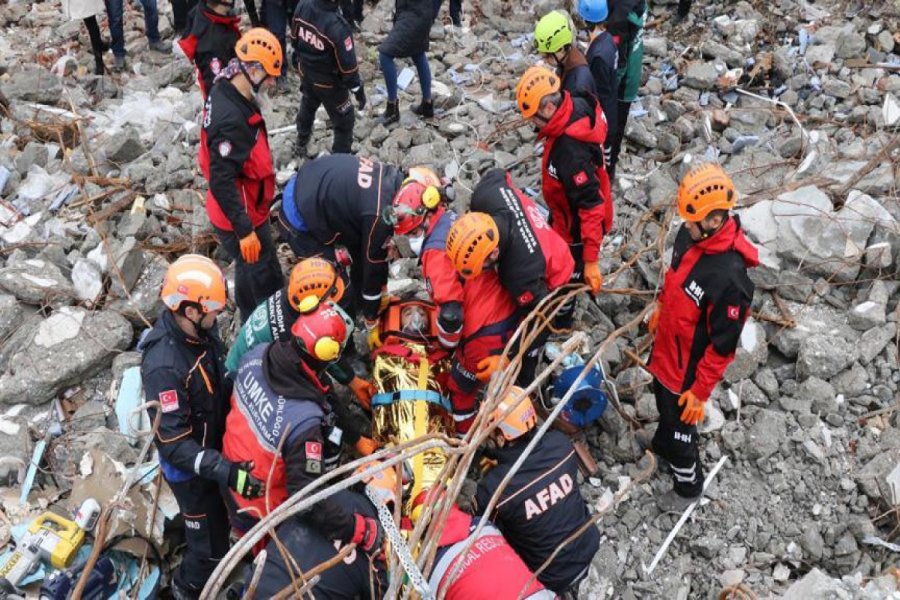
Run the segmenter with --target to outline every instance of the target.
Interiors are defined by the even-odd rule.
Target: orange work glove
[[[368,456],[378,450],[379,444],[374,440],[367,437],[361,436],[355,444],[355,448],[360,456]]]
[[[658,327],[661,314],[662,307],[661,303],[657,303],[656,307],[650,315],[647,321],[647,326],[649,334],[654,334]]]
[[[695,425],[702,422],[704,419],[706,405],[706,401],[697,397],[691,390],[687,390],[678,398],[678,406],[684,406],[680,419],[684,423],[690,425]]]
[[[377,390],[374,384],[360,377],[356,376],[349,382],[348,386],[352,391],[356,397],[360,405],[367,410],[371,410],[371,399]]]
[[[255,231],[254,231],[245,237],[240,239],[240,250],[244,261],[251,264],[256,263],[259,259],[261,251],[261,243]]]
[[[584,280],[586,284],[590,286],[592,294],[597,295],[601,289],[603,278],[600,269],[599,262],[593,262],[584,264]]]
[[[476,379],[480,382],[484,383],[488,382],[495,371],[505,368],[507,362],[504,356],[498,355],[493,355],[478,361],[477,368]]]

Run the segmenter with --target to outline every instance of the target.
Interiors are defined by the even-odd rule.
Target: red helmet
[[[329,362],[337,360],[346,344],[351,337],[353,329],[353,323],[349,316],[337,305],[329,302],[319,302],[315,296],[309,296],[300,303],[300,314],[291,329],[292,334],[302,350],[307,354],[320,361]]]
[[[393,226],[394,233],[400,235],[406,235],[422,225],[428,212],[437,208],[441,200],[441,192],[436,185],[424,182],[418,179],[408,178],[403,183],[395,195],[392,202],[385,215],[385,220]]]

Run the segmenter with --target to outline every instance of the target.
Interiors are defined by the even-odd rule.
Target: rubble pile
[[[665,475],[636,486],[616,510],[598,523],[604,539],[582,593],[591,598],[711,597],[724,588],[742,586],[761,596],[882,598],[898,592],[898,577],[884,574],[897,562],[900,495],[900,203],[897,192],[900,148],[900,14],[892,3],[697,1],[686,23],[673,24],[675,3],[652,2],[645,35],[644,82],[631,112],[615,187],[616,225],[601,254],[606,287],[657,290],[664,270],[659,240],[671,241],[673,196],[686,166],[701,159],[721,162],[741,192],[738,214],[749,237],[760,246],[761,266],[750,271],[758,291],[734,361],[710,401],[700,443],[705,464],[730,458],[652,576],[643,572],[680,515],[660,514],[653,499],[670,485]],[[57,2],[19,2],[0,4],[0,88],[10,107],[0,121],[0,477],[5,515],[14,523],[62,492],[85,485],[85,461],[132,464],[139,456],[114,414],[123,374],[140,359],[131,351],[160,308],[158,292],[169,261],[187,251],[213,253],[215,244],[203,205],[206,184],[196,164],[201,100],[187,59],[147,52],[140,13],[126,6],[126,42],[132,70],[120,75],[94,76],[86,31],[60,13]],[[463,2],[464,27],[434,26],[430,56],[437,118],[427,124],[407,110],[419,92],[411,64],[401,74],[401,122],[387,128],[375,120],[386,102],[376,48],[390,26],[391,0],[369,6],[356,47],[371,103],[357,119],[355,151],[401,166],[430,165],[455,183],[457,209],[464,209],[479,175],[490,166],[509,169],[519,187],[538,196],[540,168],[535,133],[519,120],[512,89],[519,74],[535,60],[531,35],[537,17],[562,3],[535,3]],[[583,485],[593,503],[628,484],[641,468],[631,417],[653,430],[658,415],[647,375],[628,354],[645,355],[650,343],[643,330],[627,333],[605,356],[606,373],[614,374],[626,417],[611,409],[587,435],[602,471]],[[297,169],[293,148],[300,79],[290,73],[288,89],[269,98],[264,108],[280,185]],[[646,306],[647,294],[580,298],[577,318],[596,345]],[[14,509],[36,446],[43,440],[54,477],[40,473],[24,507]],[[309,151],[330,149],[331,133],[322,110]],[[402,261],[391,275],[406,287],[417,273],[414,261]],[[171,17],[161,5],[160,33],[172,37]],[[0,543],[9,539],[9,528],[0,525]]]

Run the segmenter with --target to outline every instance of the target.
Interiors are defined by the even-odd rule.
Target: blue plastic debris
[[[146,411],[142,411],[140,417],[132,416],[132,412],[143,402],[141,376],[139,367],[135,366],[124,370],[115,405],[115,411],[118,423],[119,431],[126,436],[130,444],[135,446],[139,440],[134,434],[134,430],[144,430],[149,429],[150,423]]]

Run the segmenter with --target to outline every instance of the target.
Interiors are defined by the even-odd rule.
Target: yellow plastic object
[[[75,522],[49,511],[44,513],[32,522],[28,529],[29,536],[40,538],[40,551],[42,559],[49,562],[55,569],[63,569],[69,566],[85,539],[85,532]]]

